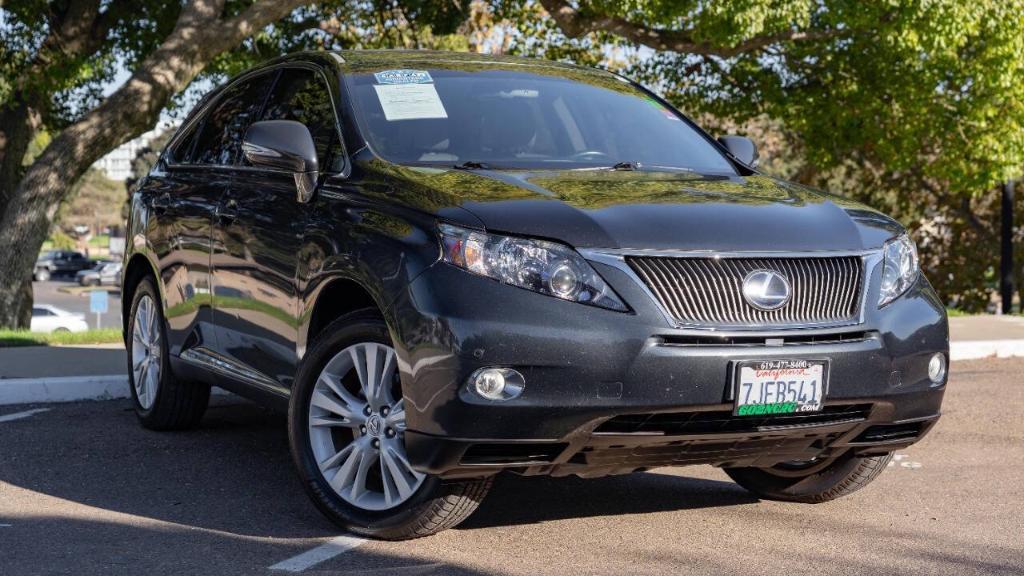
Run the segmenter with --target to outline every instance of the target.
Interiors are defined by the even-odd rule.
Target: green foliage
[[[126,201],[127,196],[124,182],[108,179],[103,172],[91,168],[74,186],[71,192],[61,206],[55,218],[55,223],[69,230],[76,225],[101,226],[122,225],[122,206]]]
[[[290,17],[254,35],[236,50],[220,55],[201,77],[219,82],[271,58],[298,51],[313,50],[370,49],[392,48],[466,51],[471,48],[466,35],[458,33],[460,28],[465,26],[470,13],[470,2],[466,0],[439,2],[428,0],[400,1],[388,0],[329,0],[296,10]]]
[[[70,236],[58,228],[50,235],[50,246],[52,249],[63,250],[73,250],[75,247],[75,240]]]
[[[173,27],[182,2],[165,0],[114,0],[100,3],[103,7],[102,15],[88,41],[90,49],[71,54],[58,42],[45,42],[52,24],[59,18],[76,19],[71,9],[83,3],[36,0],[5,0],[0,7],[0,105],[6,104],[15,94],[34,104],[46,129],[59,130],[102,99],[104,86],[110,83],[122,68],[131,69],[151,52]],[[45,63],[45,73],[34,73],[33,67]]]
[[[9,347],[42,346],[113,344],[123,342],[123,336],[120,328],[106,328],[102,329],[92,329],[82,332],[76,332],[36,333],[23,330],[16,330],[0,329],[0,348]]]

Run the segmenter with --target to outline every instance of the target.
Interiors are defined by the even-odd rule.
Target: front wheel
[[[772,500],[809,503],[819,503],[829,501],[853,493],[873,481],[888,465],[892,458],[892,452],[880,455],[860,457],[847,453],[831,461],[820,461],[783,463],[770,468],[724,468],[725,472],[738,484],[759,497]]]
[[[49,280],[51,276],[50,271],[44,268],[36,271],[35,274],[35,280],[40,282],[44,282]]]
[[[416,471],[407,459],[404,441],[405,412],[396,356],[385,323],[376,312],[367,310],[344,316],[324,329],[305,359],[291,397],[289,412],[289,435],[292,454],[306,490],[322,513],[348,531],[376,538],[399,540],[426,536],[457,525],[476,509],[491,485],[491,479],[448,481]]]

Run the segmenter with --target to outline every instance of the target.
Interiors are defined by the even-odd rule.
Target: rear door
[[[234,362],[254,372],[283,389],[292,385],[298,361],[299,294],[297,284],[299,253],[310,218],[310,205],[298,202],[293,175],[250,166],[243,158],[230,189],[224,198],[215,233],[219,245],[214,257],[213,268],[221,351]],[[267,101],[261,120],[293,120],[306,124],[316,145],[321,173],[330,172],[344,161],[334,109],[325,76],[313,67],[282,68]]]

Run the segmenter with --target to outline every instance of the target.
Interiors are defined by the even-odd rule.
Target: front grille
[[[834,325],[852,323],[857,320],[862,288],[862,259],[856,256],[749,258],[722,257],[718,258],[629,256],[626,260],[669,314],[681,325],[734,327],[743,326],[795,326]],[[791,287],[791,298],[787,304],[776,310],[762,310],[749,304],[742,295],[743,279],[755,270],[772,270],[786,277]]]
[[[619,415],[601,424],[595,429],[595,434],[691,435],[709,435],[725,433],[754,433],[810,427],[854,423],[866,420],[872,408],[871,404],[855,404],[851,405],[827,405],[819,412],[761,416],[757,417],[734,416],[731,411],[704,411]]]

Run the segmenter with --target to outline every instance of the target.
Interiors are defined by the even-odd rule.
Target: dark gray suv
[[[453,526],[474,511],[498,473],[598,476],[693,464],[714,464],[759,497],[800,502],[826,501],[863,487],[885,468],[893,451],[918,442],[938,420],[947,374],[948,341],[945,308],[919,269],[915,245],[897,222],[863,205],[765,175],[756,169],[757,149],[744,137],[712,138],[651,92],[615,74],[543,61],[425,52],[306,53],[272,61],[235,78],[200,103],[133,193],[123,280],[125,332],[136,411],[144,426],[156,429],[184,428],[200,422],[213,384],[288,411],[291,448],[301,481],[320,510],[347,530],[394,540],[425,535]]]

